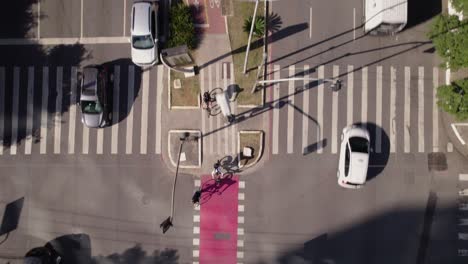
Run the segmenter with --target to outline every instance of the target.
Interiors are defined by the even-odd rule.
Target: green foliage
[[[448,65],[451,69],[456,70],[468,66],[468,24],[463,21],[459,21],[456,16],[439,15],[435,18],[427,35],[432,40],[437,52]]]
[[[256,17],[253,30],[253,36],[257,37],[261,37],[264,35],[265,29],[265,17],[261,16],[256,16]],[[243,30],[245,33],[249,34],[251,28],[253,17],[251,16],[244,21]]]
[[[173,47],[178,46],[186,44],[189,49],[195,49],[197,42],[196,34],[191,12],[190,7],[186,5],[182,2],[182,3],[175,4],[171,7],[170,12],[170,36],[168,40],[167,47]]]
[[[451,85],[443,85],[437,88],[437,104],[442,110],[455,116],[455,118],[459,120],[463,120],[468,119],[468,79],[464,79],[453,82]]]
[[[468,16],[468,0],[451,0],[452,2],[453,7],[458,11],[463,13],[464,16]]]

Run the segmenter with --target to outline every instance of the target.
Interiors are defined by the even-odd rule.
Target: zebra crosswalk
[[[368,127],[371,134],[372,147],[375,153],[413,153],[436,152],[443,150],[439,140],[439,118],[436,102],[436,88],[444,77],[444,73],[439,68],[389,66],[378,65],[366,67],[356,67],[352,65],[321,65],[314,69],[307,65],[300,67],[294,65],[281,69],[279,65],[274,65],[272,79],[283,79],[301,75],[304,81],[296,79],[271,85],[272,102],[276,103],[272,114],[271,149],[272,155],[297,153],[304,154],[314,152],[318,154],[326,153],[337,154],[340,141],[341,129],[350,124],[361,123],[373,127]],[[333,92],[330,87],[331,80],[341,79],[343,86],[339,92]]]
[[[58,66],[0,67],[0,140],[0,155],[63,154],[117,154],[121,153],[130,154],[161,154],[161,125],[162,115],[161,100],[163,85],[163,76],[166,72],[161,65],[150,71],[142,71],[133,65],[112,65],[110,69],[113,73],[112,102],[112,125],[103,129],[90,129],[81,124],[80,113],[77,103],[79,99],[78,76],[78,68],[74,66]],[[157,107],[150,107],[150,102],[153,99],[159,103]],[[156,83],[150,83],[150,76],[156,74]]]

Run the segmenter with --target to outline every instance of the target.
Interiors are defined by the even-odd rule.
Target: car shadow
[[[390,141],[388,136],[385,130],[379,126],[374,123],[370,122],[364,123],[356,123],[355,125],[366,127],[369,132],[370,137],[371,151],[369,158],[369,167],[367,177],[367,181],[371,180],[377,176],[382,173],[388,162],[389,157],[390,153]]]

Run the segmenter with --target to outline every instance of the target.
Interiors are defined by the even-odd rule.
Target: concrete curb
[[[168,135],[168,149],[167,147],[169,159],[173,167],[177,166],[176,160],[175,162],[172,157],[170,152],[171,150],[171,133],[182,133],[187,132],[191,134],[197,134],[199,138],[198,139],[198,165],[193,166],[191,165],[179,165],[179,168],[184,168],[189,169],[200,168],[201,166],[202,156],[201,158],[202,153],[201,148],[201,135],[202,135],[201,131],[197,130],[186,130],[180,129],[182,130],[169,130]]]
[[[254,165],[256,165],[263,155],[264,139],[264,132],[259,130],[243,130],[238,132],[238,167],[241,168],[249,168],[253,166]],[[241,153],[240,138],[241,134],[260,134],[259,151],[258,150],[259,155],[257,157],[252,163],[245,165],[241,165]]]

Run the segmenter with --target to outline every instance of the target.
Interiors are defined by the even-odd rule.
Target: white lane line
[[[438,67],[433,67],[433,99],[433,104],[432,108],[433,112],[433,119],[432,117],[433,123],[433,152],[438,152],[439,150],[439,119],[437,103],[437,88],[439,84],[439,76]]]
[[[41,22],[40,24],[41,16],[41,1],[37,1],[38,5],[37,16],[37,38],[40,39],[41,35],[40,37]]]
[[[229,128],[227,127],[225,128],[224,129],[224,139],[225,153],[223,154],[228,155],[229,153]],[[223,63],[222,65],[223,77],[224,75],[223,82],[223,90],[226,91],[227,89],[228,82],[227,81],[227,63]],[[235,153],[233,149],[233,154]],[[233,135],[232,135],[233,137],[235,136]]]
[[[424,67],[418,67],[418,151],[420,152],[424,152],[425,147],[424,142]]]
[[[411,74],[410,67],[405,67],[404,84],[405,93],[404,118],[404,152],[409,154],[410,150],[410,98],[410,82]]]
[[[26,103],[27,105],[27,118],[26,131],[25,148],[25,152],[26,156],[31,154],[32,146],[32,137],[33,117],[34,95],[34,67],[30,66],[29,68],[28,66],[28,78],[27,99]]]
[[[357,39],[356,38],[356,10],[357,9],[353,8],[353,40]]]
[[[221,85],[220,79],[221,75],[221,67],[220,63],[216,63],[216,77],[215,75],[216,81],[216,86],[218,89]],[[221,143],[222,139],[221,138],[221,131],[217,131],[216,136],[217,134],[217,154],[221,154],[222,153],[221,146],[222,146]],[[218,114],[216,117],[217,124],[216,128],[219,129],[221,126],[221,119],[222,114]]]
[[[367,123],[368,103],[368,69],[369,68],[366,67],[362,68],[362,92],[361,111],[361,120],[363,123]]]
[[[213,89],[213,67],[208,66],[208,81],[209,79],[208,85],[209,91],[210,93]],[[214,134],[211,134],[207,137],[209,137],[209,140],[207,139],[209,146],[209,152],[210,154],[214,154],[214,141],[215,137]],[[208,118],[209,120],[209,131],[212,132],[213,132],[214,128],[214,117],[210,118]]]
[[[83,126],[82,143],[82,154],[88,154],[89,152],[89,128],[85,125],[83,123],[82,128]]]
[[[63,84],[63,67],[59,66],[56,71],[56,98],[55,102],[56,106],[55,110],[54,127],[54,154],[60,154],[61,132],[61,126],[62,120],[61,116],[62,108],[62,98],[63,94],[62,90]]]
[[[150,72],[151,71],[147,70],[142,72],[142,103],[141,122],[140,153],[143,154],[147,154],[148,122],[148,118],[149,98],[149,88],[150,76]]]
[[[18,138],[17,137],[18,127],[19,118],[18,120],[19,112],[19,101],[20,79],[20,68],[18,67],[14,67],[13,91],[13,99],[12,103],[13,107],[12,114],[12,128],[10,152],[11,155],[16,155],[17,153]]]
[[[113,86],[113,107],[112,120],[113,126],[112,124],[111,139],[111,154],[117,154],[118,152],[118,143],[119,125],[120,113],[119,115],[120,97],[120,66],[115,64],[113,72],[114,77]]]
[[[162,126],[162,98],[164,86],[163,85],[163,77],[164,71],[165,69],[163,65],[158,65],[157,68],[157,85],[156,90],[157,88],[156,109],[156,154],[161,154],[161,150]]]
[[[312,36],[312,7],[310,7],[309,18],[309,37],[311,40]]]
[[[377,127],[376,132],[376,142],[375,146],[376,150],[376,153],[381,153],[382,141],[382,98],[382,66],[377,66],[376,87],[376,123]]]
[[[396,120],[396,68],[392,66],[391,65],[390,72],[390,152],[392,153],[396,152]]]
[[[459,174],[459,181],[468,181],[468,174]]]
[[[206,91],[205,86],[205,70],[203,69],[201,69],[199,73],[200,75],[200,93],[202,97],[205,91]],[[207,114],[205,110],[202,107],[201,115],[201,119],[202,123],[201,127],[202,135],[203,137],[205,135],[207,131],[206,124],[206,118]],[[202,153],[206,153],[206,151],[204,149],[206,144],[203,144],[202,149]],[[205,138],[204,143],[206,143],[206,139]]]
[[[353,105],[354,85],[354,68],[352,65],[348,65],[347,68],[347,89],[346,87],[347,95],[347,125],[349,125],[353,124]]]
[[[128,1],[124,0],[123,7],[124,7],[123,10],[123,36],[127,35],[126,34],[126,2]]]
[[[134,101],[134,97],[135,81],[134,82],[135,74],[135,69],[134,65],[130,65],[128,71],[128,89],[127,108],[127,112],[129,113],[126,119],[127,120],[126,135],[126,154],[131,154],[132,152],[133,128],[133,109],[132,105]]]
[[[46,153],[47,141],[47,127],[48,113],[47,108],[48,110],[49,84],[49,69],[47,66],[43,67],[42,88],[42,105],[41,103],[42,110],[41,114],[40,143],[40,154],[44,154]]]
[[[235,124],[231,126],[231,130],[232,148],[234,154],[237,153],[236,143],[237,141],[237,136],[238,126],[235,122]],[[234,73],[234,66],[232,62],[230,65],[230,85],[234,85],[235,84]],[[233,105],[234,113],[237,113],[237,104],[235,101]]]
[[[294,131],[294,113],[295,109],[294,108],[295,104],[294,95],[294,85],[295,85],[294,81],[289,80],[288,85],[288,96],[289,104],[290,104],[288,108],[288,120],[287,125],[288,123],[287,132],[287,153],[289,154],[293,153]],[[289,66],[289,76],[294,76],[295,74],[295,67],[296,66],[293,65]]]
[[[303,90],[304,88],[303,97],[303,110],[304,114],[301,116],[303,117],[302,122],[302,153],[304,154],[306,153],[306,149],[308,145],[308,131],[309,125],[308,127],[309,111],[309,96],[310,92],[309,85],[310,80],[309,75],[309,65],[304,65],[304,69],[305,77],[303,84]]]
[[[83,2],[85,1],[81,0],[81,8],[80,23],[80,38],[83,38],[83,18],[84,4]]]
[[[331,146],[331,152],[333,153],[337,153],[337,133],[338,127],[337,129],[338,123],[338,93],[333,91],[332,96],[332,125]],[[338,78],[339,74],[339,66],[337,65],[333,65],[333,79]]]
[[[274,83],[273,86],[273,100],[274,104],[273,113],[273,121],[272,142],[272,154],[278,154],[279,136],[279,112],[280,108],[279,95],[279,83]],[[278,65],[274,65],[274,79],[279,79],[280,77],[280,66]]]
[[[39,39],[35,38],[10,39],[0,39],[0,46],[5,45],[20,45],[18,46],[27,45],[66,45],[81,44],[85,45],[100,44],[124,44],[129,43],[128,37],[85,37],[81,38],[43,38]]]
[[[73,66],[71,69],[71,76],[70,97],[69,118],[69,124],[68,145],[68,154],[74,154],[75,152],[75,137],[76,115],[76,110],[77,88],[77,67]]]
[[[99,128],[98,130],[97,128],[97,139],[96,150],[96,154],[103,154],[103,143],[104,139],[103,138],[104,134],[104,130],[103,128]]]
[[[4,134],[4,121],[5,115],[4,117],[5,109],[5,103],[4,105],[5,99],[5,69],[4,67],[0,67],[0,155],[3,155],[4,149],[4,148],[3,144],[5,135]]]
[[[322,143],[323,137],[323,113],[324,85],[324,81],[323,83],[324,75],[324,66],[322,65],[318,67],[318,77],[319,81],[318,88],[317,112],[317,119],[320,133],[319,133],[317,141],[317,153],[322,153],[323,151],[323,141]]]

